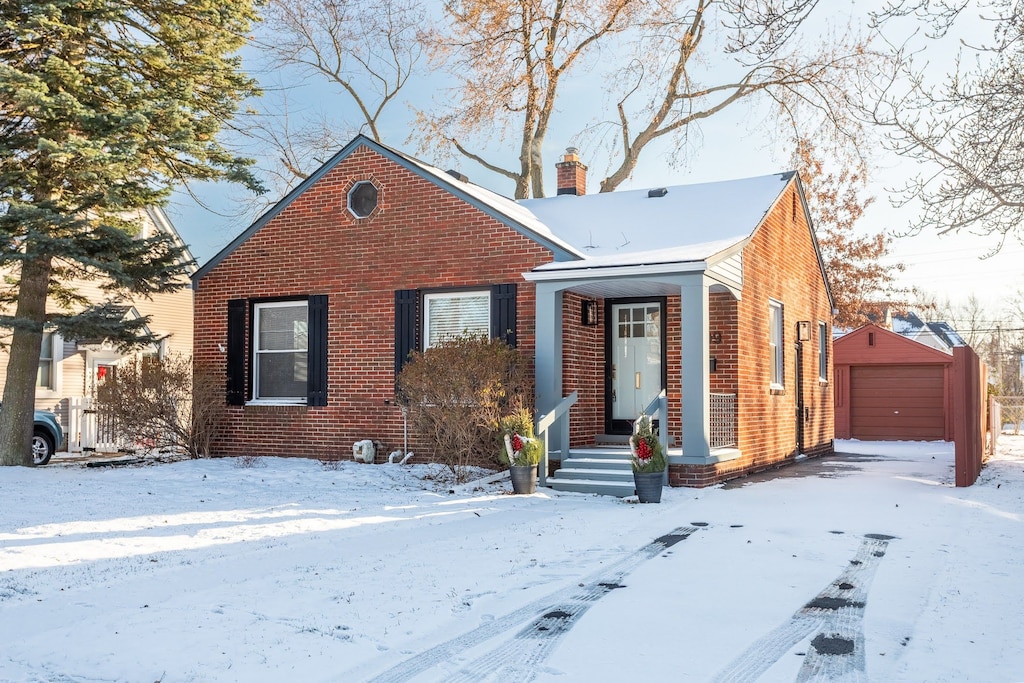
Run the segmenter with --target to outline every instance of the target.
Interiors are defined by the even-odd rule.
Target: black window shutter
[[[243,299],[233,299],[228,301],[226,360],[226,401],[228,405],[244,405],[246,381],[245,374],[245,346],[247,301]]]
[[[511,347],[515,347],[517,342],[516,335],[516,308],[517,284],[494,284],[491,289],[491,337],[501,339]]]
[[[311,295],[308,300],[307,405],[312,406],[327,406],[327,327],[328,297],[324,295]]]
[[[396,379],[409,358],[409,354],[418,348],[417,343],[417,314],[419,295],[417,289],[395,290],[395,375]]]

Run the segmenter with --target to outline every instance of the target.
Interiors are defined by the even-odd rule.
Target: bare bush
[[[151,448],[183,450],[195,459],[208,454],[210,444],[220,425],[223,412],[223,382],[210,368],[201,367],[193,368],[191,359],[178,355],[172,355],[165,359],[143,358],[123,361],[114,373],[97,390],[98,409],[113,416],[119,435],[130,435],[134,440]]]
[[[464,481],[470,464],[490,463],[498,467],[497,435],[501,416],[526,405],[533,391],[518,351],[499,341],[469,335],[446,341],[423,352],[415,352],[400,374],[398,381],[400,398],[408,407],[411,429],[433,448],[435,458],[446,465],[458,481]]]

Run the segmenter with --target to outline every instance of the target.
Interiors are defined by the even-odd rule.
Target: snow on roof
[[[518,204],[527,209],[549,228],[552,233],[585,254],[585,262],[551,264],[538,269],[546,270],[583,267],[695,261],[704,260],[748,238],[759,225],[793,177],[792,172],[744,179],[689,185],[669,186],[664,196],[650,197],[646,189],[578,196],[564,195],[539,199],[520,200]]]
[[[491,207],[522,226],[558,244],[572,253],[583,254],[550,230],[548,226],[526,207],[520,203],[471,182],[459,178],[448,172],[393,149],[387,149],[441,182],[457,188],[481,203]]]
[[[925,324],[934,334],[950,347],[957,346],[963,346],[967,345],[966,341],[959,334],[949,323],[944,322],[929,322]]]
[[[907,335],[920,331],[924,326],[923,321],[915,314],[909,311],[902,314],[894,314],[891,316],[892,330],[898,334]]]

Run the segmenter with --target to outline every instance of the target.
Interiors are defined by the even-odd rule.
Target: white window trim
[[[482,289],[480,290],[471,290],[424,293],[423,298],[422,345],[424,350],[430,348],[430,337],[429,333],[430,327],[430,307],[429,302],[433,299],[475,298],[484,297],[489,301],[487,329],[482,333],[488,336],[490,335],[490,305],[491,293],[489,289]]]
[[[818,353],[819,379],[820,383],[828,383],[827,353],[828,345],[828,329],[827,324],[823,321],[818,321],[819,345]]]
[[[52,337],[51,378],[52,387],[44,387],[36,386],[36,398],[54,398],[61,397],[63,390],[62,384],[63,352],[64,341],[62,336],[58,332],[53,332]]]
[[[359,220],[363,220],[370,217],[379,206],[380,196],[380,189],[376,184],[369,180],[363,180],[353,184],[346,194],[346,205],[349,212],[352,216]],[[359,215],[354,209],[352,205],[352,196],[356,189],[364,185],[369,185],[375,188],[377,195],[377,199],[372,210],[363,216]]]
[[[769,349],[771,354],[770,379],[770,390],[784,390],[784,330],[784,305],[777,300],[769,299]],[[772,311],[777,311],[777,315],[773,322]]]
[[[296,299],[292,300],[254,303],[252,310],[253,321],[251,345],[252,391],[254,397],[247,401],[245,405],[306,405],[308,396],[262,398],[258,397],[259,389],[259,368],[258,357],[260,353],[295,353],[298,349],[269,351],[259,351],[257,347],[259,332],[260,313],[261,309],[303,306],[307,312],[307,346],[305,350],[308,354],[308,299]]]

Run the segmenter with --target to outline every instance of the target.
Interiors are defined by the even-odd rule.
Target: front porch
[[[550,450],[550,445],[555,442],[554,425],[564,430],[569,427],[568,414],[578,398],[576,391],[562,400],[556,409],[538,420],[537,433],[549,446],[540,469],[540,485],[560,490],[628,497],[635,493],[628,437],[617,435],[596,435],[594,445],[570,447],[564,457],[561,449]],[[736,395],[715,393],[711,397],[711,417],[712,425],[710,451],[711,464],[734,460],[742,454],[736,447]],[[670,463],[665,483],[673,485],[688,485],[672,481],[672,471],[682,475],[691,464],[686,461],[682,448],[674,446],[662,429],[659,436]],[[667,400],[663,391],[645,412],[656,416],[661,424],[667,424]]]
[[[634,494],[627,433],[613,433],[608,427],[622,424],[607,408],[602,421],[599,406],[612,404],[617,389],[612,384],[618,370],[609,342],[604,343],[604,354],[594,354],[598,336],[591,332],[588,343],[580,344],[578,327],[588,321],[572,319],[577,310],[585,320],[588,300],[606,313],[603,330],[610,340],[612,327],[622,320],[612,320],[610,302],[643,300],[658,296],[668,301],[663,348],[665,371],[659,395],[642,411],[656,419],[669,466],[665,482],[674,486],[702,486],[713,483],[717,473],[742,457],[739,447],[738,368],[735,312],[740,290],[741,267],[731,269],[732,277],[706,270],[703,262],[693,264],[576,270],[567,267],[530,272],[526,279],[536,282],[536,406],[539,416],[537,433],[545,437],[548,451],[540,483],[558,489],[626,496]],[[582,392],[586,405],[574,407]],[[640,372],[636,372],[636,389],[641,387]],[[712,299],[731,303],[712,306]],[[600,377],[605,383],[594,389]]]

